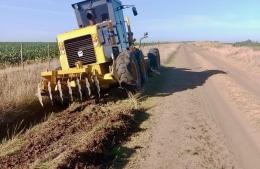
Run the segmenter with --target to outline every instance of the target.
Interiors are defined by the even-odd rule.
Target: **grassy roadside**
[[[49,68],[47,67],[53,68],[57,66],[57,61],[55,60],[50,63],[50,66],[48,62],[28,65],[24,67],[12,67],[4,69],[0,71],[0,101],[0,140],[5,139],[10,139],[12,136],[17,134],[24,129],[40,121],[48,114],[52,112],[52,110],[48,110],[48,108],[43,109],[38,102],[38,100],[35,94],[37,90],[37,85],[40,81],[40,72]]]
[[[12,67],[1,70],[0,71],[0,81],[4,83],[0,83],[0,97],[1,101],[0,106],[0,115],[10,111],[17,110],[21,107],[26,107],[24,106],[29,105],[32,103],[37,99],[35,96],[38,82],[39,83],[41,76],[40,78],[40,73],[48,69],[52,69],[56,68],[58,65],[56,59],[49,64],[48,62],[31,64],[24,67],[20,66],[21,67]]]

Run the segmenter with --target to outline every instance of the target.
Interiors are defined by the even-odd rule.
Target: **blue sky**
[[[150,41],[170,41],[193,40],[214,40],[230,42],[250,39],[260,41],[260,0],[170,0],[123,0],[123,4],[135,4],[140,14],[136,18],[132,15],[131,10],[126,10],[125,14],[131,16],[131,21],[136,37],[139,39],[144,32],[149,32],[150,36]],[[70,4],[81,0],[0,0],[0,41],[55,41],[57,34],[77,28],[76,18]]]

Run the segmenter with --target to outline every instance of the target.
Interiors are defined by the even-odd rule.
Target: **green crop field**
[[[56,43],[52,42],[51,43],[43,42],[26,42],[22,43],[16,42],[0,42],[0,64],[6,64],[4,65],[13,64],[18,64],[22,62],[45,60],[51,58],[57,57],[59,54],[58,48]]]

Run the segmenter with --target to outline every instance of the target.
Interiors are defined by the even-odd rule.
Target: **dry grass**
[[[40,81],[40,72],[45,70],[49,68],[49,63],[38,63],[36,64],[28,65],[23,68],[24,67],[12,67],[1,70],[0,71],[0,82],[1,80],[0,87],[0,116],[7,112],[15,111],[25,106],[27,106],[31,104],[37,100],[37,98],[35,95],[37,87],[37,83],[41,82]],[[52,61],[50,65],[50,68],[55,68],[53,67],[57,66],[57,61]]]

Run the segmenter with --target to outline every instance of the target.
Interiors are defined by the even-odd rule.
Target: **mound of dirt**
[[[17,150],[13,150],[2,155],[0,154],[0,168],[12,169],[33,168],[100,168],[107,164],[113,157],[106,155],[107,151],[112,149],[114,145],[118,143],[129,134],[131,130],[138,126],[134,119],[138,111],[133,109],[126,105],[120,104],[109,103],[105,105],[78,105],[77,103],[55,117],[52,117],[47,121],[37,126],[18,138],[16,142],[20,144]],[[11,144],[9,149],[12,149]]]

